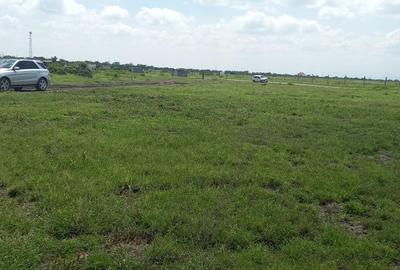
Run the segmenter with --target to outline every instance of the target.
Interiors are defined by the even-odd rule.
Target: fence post
[[[327,77],[327,85],[329,85],[329,74]]]
[[[344,85],[346,85],[346,81],[347,77],[346,75],[344,78]]]
[[[387,86],[387,80],[388,80],[386,76],[385,78],[385,86]]]
[[[363,86],[365,86],[366,77],[364,75],[363,82]]]

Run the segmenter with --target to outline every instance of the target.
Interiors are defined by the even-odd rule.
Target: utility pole
[[[32,41],[32,32],[29,32],[29,58],[33,58],[33,54]]]

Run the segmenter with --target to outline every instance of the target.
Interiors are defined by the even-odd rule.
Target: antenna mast
[[[33,54],[32,43],[32,32],[29,32],[29,58],[33,58]]]

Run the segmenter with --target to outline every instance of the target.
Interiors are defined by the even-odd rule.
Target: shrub
[[[88,68],[86,63],[82,62],[79,62],[71,63],[68,65],[64,65],[60,62],[53,62],[48,65],[49,69],[52,73],[61,75],[72,74],[80,76],[92,78],[92,71]]]

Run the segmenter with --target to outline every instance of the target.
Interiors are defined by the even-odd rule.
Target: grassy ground
[[[188,85],[58,92],[16,92],[0,93],[0,269],[363,269],[398,269],[400,265],[400,154],[400,116],[399,88],[345,88],[335,89],[273,84],[266,86],[234,81],[193,82]]]
[[[58,85],[61,84],[71,84],[71,85],[88,83],[101,85],[122,82],[141,81],[168,80],[176,80],[181,81],[197,79],[202,79],[202,74],[198,72],[194,72],[190,73],[188,78],[182,78],[174,76],[167,72],[150,71],[143,74],[136,74],[128,71],[114,70],[98,70],[94,72],[92,77],[84,77],[72,74],[64,75],[52,74],[52,84]],[[292,85],[301,84],[308,84],[324,86],[329,86],[345,88],[381,88],[385,86],[385,81],[381,80],[366,80],[365,82],[361,80],[326,78],[298,77],[278,76],[270,76],[269,79],[272,83],[280,83]],[[207,75],[205,75],[205,80],[219,80],[223,79],[230,80],[251,81],[251,75],[215,75]],[[396,87],[400,87],[400,81],[388,81],[386,86],[391,88]]]
[[[104,84],[102,83],[124,82],[135,81],[158,80],[164,80],[179,79],[173,76],[169,73],[157,72],[148,72],[144,74],[137,74],[126,71],[106,70],[100,70],[95,72],[94,72],[92,77],[84,77],[72,74],[64,75],[52,74],[51,76],[53,84],[72,84],[93,83]]]

